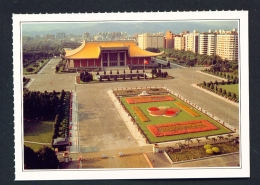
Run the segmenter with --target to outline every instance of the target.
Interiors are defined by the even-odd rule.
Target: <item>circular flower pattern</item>
[[[180,110],[176,108],[171,108],[166,106],[164,107],[152,107],[148,108],[148,111],[151,116],[159,116],[172,117],[177,116],[177,115],[180,111]]]

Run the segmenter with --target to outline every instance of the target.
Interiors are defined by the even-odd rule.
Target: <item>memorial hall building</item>
[[[128,41],[100,41],[90,42],[83,41],[82,45],[75,49],[71,50],[65,48],[65,55],[61,57],[66,61],[66,68],[74,68],[101,67],[99,68],[108,67],[126,67],[129,65],[136,65],[151,64],[151,58],[163,54],[163,52],[159,53],[155,53],[144,50],[138,47],[134,41]]]

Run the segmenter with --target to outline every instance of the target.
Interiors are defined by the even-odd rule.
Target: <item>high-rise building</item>
[[[60,33],[56,33],[56,39],[65,39],[66,37],[65,33],[63,32],[58,32]]]
[[[87,41],[88,40],[89,42],[90,38],[90,34],[87,32],[86,31],[83,35],[83,39]]]
[[[51,35],[47,34],[46,36],[46,40],[55,40],[55,35]]]
[[[207,33],[203,32],[205,33],[200,33],[198,39],[199,37],[199,44],[198,53],[204,55],[208,54],[207,53],[208,45],[208,33]]]
[[[209,33],[208,36],[208,44],[207,51],[207,55],[215,55],[216,53],[216,39],[217,37],[215,33]]]
[[[199,44],[198,37],[199,34],[195,29],[193,33],[189,33],[184,35],[185,41],[185,51],[191,51],[195,53],[198,53],[198,42]]]
[[[164,38],[163,34],[159,33],[161,34],[153,34],[146,33],[142,34],[138,34],[138,45],[141,49],[152,48],[163,48],[164,46]]]
[[[198,52],[199,54],[206,55],[212,55],[216,54],[216,34],[211,32],[211,30],[208,31],[210,32],[204,32],[199,34],[199,41],[198,48],[199,46]]]
[[[165,40],[165,48],[174,48],[174,37],[175,35],[170,31],[166,31]]]
[[[185,41],[185,40],[183,36],[181,35],[175,35],[174,40],[174,49],[179,50],[184,50],[185,48],[185,43],[184,45]]]
[[[223,60],[224,59],[231,61],[237,61],[238,59],[238,35],[236,31],[226,34],[219,34],[217,35],[216,44],[216,54],[220,56]]]

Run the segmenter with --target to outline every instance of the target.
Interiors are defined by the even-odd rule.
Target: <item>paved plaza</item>
[[[77,97],[76,100],[78,108],[78,128],[77,128],[79,137],[77,141],[78,143],[78,152],[88,156],[100,155],[104,153],[114,152],[117,153],[122,150],[135,149],[139,151],[140,147],[135,139],[129,131],[125,123],[121,117],[113,102],[107,92],[112,89],[123,88],[150,87],[160,87],[164,86],[181,95],[187,99],[195,103],[199,106],[223,120],[227,122],[233,127],[239,130],[239,107],[229,102],[212,95],[192,86],[192,84],[200,83],[204,81],[214,81],[219,79],[213,76],[207,75],[197,72],[203,68],[175,68],[163,70],[168,72],[168,74],[174,77],[174,79],[164,80],[145,80],[121,82],[82,84],[75,84],[75,77],[79,75],[75,73],[61,74],[55,74],[55,66],[61,58],[57,58],[49,60],[50,61],[39,74],[25,76],[35,80],[28,87],[29,90],[44,91],[59,91],[63,90],[76,92]],[[152,146],[144,146],[143,152],[147,152],[152,151]],[[238,164],[239,159],[236,156],[235,160],[234,164]]]

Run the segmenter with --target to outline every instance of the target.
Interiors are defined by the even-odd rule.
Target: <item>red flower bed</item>
[[[163,95],[165,96],[145,96],[133,97],[125,98],[128,104],[144,103],[155,102],[171,101],[175,100],[174,98],[168,95]]]
[[[152,108],[148,108],[148,113],[149,111],[150,115],[155,116],[161,116],[172,117],[177,115],[180,111],[180,110],[175,108],[161,107],[150,107]]]
[[[155,137],[165,136],[169,136],[183,134],[200,132],[214,130],[218,130],[219,128],[208,121],[206,120],[192,120],[194,121],[181,122],[171,123],[156,125],[148,125],[147,127],[150,131]]]
[[[148,108],[148,111],[159,111],[159,108],[157,107],[152,107]]]

